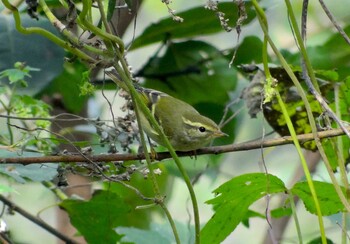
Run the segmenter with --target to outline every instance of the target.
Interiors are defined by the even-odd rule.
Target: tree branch
[[[106,154],[89,156],[85,155],[72,155],[69,154],[65,155],[50,156],[28,157],[22,157],[0,158],[0,164],[7,164],[14,163],[26,165],[37,163],[47,163],[70,162],[102,162],[117,161],[140,160],[146,159],[145,158],[144,154]],[[269,147],[284,145],[293,143],[293,140],[291,136],[285,136],[283,137],[265,140],[257,140],[240,143],[221,146],[210,147],[199,149],[195,152],[192,151],[188,152],[176,152],[179,157],[210,154],[219,154],[240,151],[244,151]],[[317,134],[319,139],[334,137],[344,135],[344,131],[341,129],[333,129],[319,132]],[[307,134],[302,134],[297,136],[298,141],[302,143],[313,140],[314,138],[312,132]],[[155,155],[155,160],[160,161],[166,159],[171,158],[170,152],[160,152]],[[350,126],[346,128],[349,130]]]
[[[16,212],[20,214],[24,217],[36,224],[38,225],[49,232],[65,242],[66,243],[70,243],[72,244],[79,243],[73,240],[61,233],[56,230],[49,225],[44,222],[18,206],[16,204],[9,200],[7,198],[0,194],[0,201],[1,201],[11,209],[11,210]]]

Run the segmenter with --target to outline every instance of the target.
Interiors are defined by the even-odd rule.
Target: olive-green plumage
[[[180,151],[190,151],[198,149],[208,144],[213,138],[227,135],[222,132],[214,121],[202,115],[190,105],[167,94],[154,90],[140,87],[136,87],[136,89],[163,130],[164,134],[166,135],[174,149]],[[146,118],[141,112],[141,125],[147,135],[153,140],[159,144],[164,146],[160,136],[152,127]],[[112,72],[105,72],[118,84]]]

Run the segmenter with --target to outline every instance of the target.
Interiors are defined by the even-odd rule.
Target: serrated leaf
[[[245,217],[250,205],[267,194],[282,192],[286,190],[284,183],[278,178],[270,174],[256,173],[247,174],[236,177],[222,185],[213,192],[219,195],[211,200],[207,201],[207,203],[214,205],[215,213],[203,228],[201,232],[201,237],[202,243],[220,243],[230,234]]]
[[[122,239],[123,242],[125,242],[137,244],[153,244],[155,243],[170,244],[172,243],[169,239],[163,236],[162,233],[156,230],[145,230],[132,227],[119,227],[118,229],[117,227],[117,232],[125,235]]]
[[[313,181],[314,186],[316,191],[318,202],[319,200],[322,215],[325,216],[331,215],[340,212],[344,211],[344,207],[339,198],[334,188],[333,184],[322,182],[317,181]],[[303,202],[306,208],[309,212],[313,214],[317,214],[314,202],[311,193],[310,189],[307,182],[297,182],[291,190],[292,193],[300,198]]]
[[[175,14],[185,20],[180,23],[174,21],[172,17],[165,18],[156,23],[153,24],[146,28],[142,34],[133,41],[131,48],[131,50],[145,46],[154,43],[163,41],[167,39],[172,39],[189,37],[193,37],[198,35],[202,36],[203,35],[211,34],[223,31],[216,13],[206,9],[202,6],[196,7],[183,12],[177,13]],[[238,18],[238,12],[237,5],[230,2],[218,3],[219,11],[225,13],[225,19],[229,19],[228,24],[233,27]],[[250,3],[246,3],[247,18],[242,24],[248,24],[255,16],[255,12],[252,8]]]
[[[106,191],[98,190],[94,194],[91,200],[87,201],[72,199],[65,200],[59,205],[68,212],[71,222],[84,237],[88,243],[115,243],[121,239],[122,235],[117,234],[113,228],[116,228],[120,219],[126,215],[130,211],[130,207],[115,193]]]

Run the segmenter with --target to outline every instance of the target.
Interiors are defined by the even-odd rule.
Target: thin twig
[[[11,209],[11,210],[16,212],[20,214],[29,220],[38,225],[55,236],[62,240],[66,243],[74,243],[78,244],[79,243],[59,232],[53,228],[49,225],[39,219],[28,212],[21,208],[11,201],[6,198],[2,195],[0,193],[0,201],[1,201]]]
[[[337,22],[335,18],[331,12],[329,10],[325,4],[323,0],[319,0],[320,4],[322,7],[324,11],[334,26],[338,31],[347,43],[350,45],[350,39],[347,35],[343,29]]]

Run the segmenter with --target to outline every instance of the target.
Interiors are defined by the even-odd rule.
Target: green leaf
[[[235,69],[229,68],[227,59],[223,57],[219,50],[207,43],[200,41],[186,41],[169,45],[165,53],[162,57],[152,58],[147,64],[140,75],[147,79],[145,85],[154,89],[160,90],[174,96],[191,104],[206,103],[223,104],[229,100],[228,91],[235,88],[237,80],[237,73]]]
[[[329,138],[322,141],[322,144],[333,170],[336,170],[340,163],[339,159],[339,153],[342,154],[343,158],[345,162],[343,163],[348,164],[350,161],[350,157],[349,153],[350,149],[350,141],[348,137],[344,135],[337,138]],[[349,106],[350,108],[350,77],[347,77],[344,81],[337,84],[339,90],[337,99],[334,97],[338,94],[334,94],[334,90],[332,90],[332,97],[327,99],[329,100],[332,99],[333,101],[330,106],[334,112],[338,107],[341,121],[350,121]],[[339,145],[339,142],[341,142],[342,146]],[[343,152],[339,152],[340,149]]]
[[[111,21],[113,14],[116,10],[116,0],[108,0],[107,11],[107,20],[110,21]]]
[[[106,191],[98,190],[94,194],[91,200],[87,201],[72,199],[65,200],[59,205],[68,212],[71,222],[84,237],[88,243],[115,243],[121,239],[122,235],[117,234],[114,229],[118,224],[119,220],[127,214],[130,210],[127,204],[115,193]]]
[[[122,219],[119,225],[127,226],[131,226],[141,228],[148,228],[149,224],[152,220],[155,214],[163,214],[161,208],[154,207],[146,210],[145,211],[139,210],[132,211],[128,214],[126,219]],[[104,189],[112,192],[118,195],[134,210],[137,206],[142,206],[149,203],[140,198],[133,190],[127,189],[119,183],[115,182],[105,182],[103,185]],[[152,180],[149,178],[145,179],[142,174],[133,174],[129,182],[128,183],[140,191],[143,195],[147,196],[151,196],[154,194],[154,190]],[[157,181],[159,185],[161,192],[167,192],[167,198],[171,198],[171,190],[169,193],[169,188],[173,187],[172,183],[173,183],[172,177],[169,176],[165,167],[165,164],[152,165],[152,169],[161,169],[161,175],[157,175]],[[127,167],[133,164],[132,168],[140,166],[140,162],[130,161],[125,163],[123,167],[117,167],[118,172],[115,174],[121,174],[131,169],[129,168],[122,168],[125,166]]]
[[[321,244],[322,242],[322,238],[320,237],[318,237],[308,242],[307,244]],[[334,242],[330,239],[326,238],[327,244],[335,244],[335,242]]]
[[[223,31],[216,13],[206,9],[203,6],[197,7],[175,14],[185,20],[180,23],[174,21],[172,17],[165,18],[156,23],[153,24],[146,28],[142,34],[133,41],[131,48],[131,50],[151,44],[169,39],[173,39],[200,36],[211,34]],[[225,19],[229,19],[228,26],[234,26],[238,18],[238,12],[237,5],[230,2],[218,3],[218,9],[225,14]],[[250,3],[245,3],[248,18],[242,24],[248,24],[255,16],[255,12]]]
[[[53,164],[47,163],[49,164],[31,164],[26,166],[19,164],[1,164],[0,167],[0,173],[4,174],[11,177],[12,178],[18,182],[24,184],[28,179],[36,182],[49,181],[53,179],[57,174],[57,164]]]
[[[308,56],[312,65],[315,69],[332,70],[336,70],[339,75],[340,81],[349,75],[350,64],[348,61],[350,57],[350,51],[346,42],[341,35],[336,31],[330,38],[326,39],[322,45],[307,47]],[[288,63],[296,65],[300,65],[300,52],[298,51],[293,54],[289,54],[287,58]],[[346,35],[350,35],[350,25],[344,28]]]
[[[343,145],[342,150],[343,157],[346,165],[350,162],[349,155],[350,144],[349,139],[346,135],[343,136],[339,136],[336,138],[327,138],[322,140],[322,145],[326,154],[330,164],[333,171],[336,171],[339,166],[340,161],[339,160],[339,156],[338,152],[340,149],[338,142],[337,144],[337,139],[342,140]]]
[[[29,77],[31,76],[26,72],[18,69],[7,69],[1,72],[0,73],[0,78],[8,77],[8,78],[10,82],[9,84],[13,84],[19,81],[23,81],[26,76]]]
[[[262,40],[255,36],[249,36],[244,38],[242,42],[237,48],[237,52],[234,60],[234,64],[236,65],[249,64],[253,63],[257,64],[262,63],[262,53],[263,45]],[[230,54],[229,58],[233,57]]]
[[[86,66],[81,63],[77,61],[73,63],[64,63],[64,69],[62,73],[54,79],[50,86],[43,92],[49,94],[53,94],[58,93],[62,95],[62,99],[65,106],[68,110],[74,113],[80,112],[85,105],[88,98],[89,97],[82,93],[83,92],[88,93],[92,91],[91,86],[87,85],[86,74],[87,70]]]
[[[214,191],[218,196],[206,203],[214,205],[215,213],[203,228],[201,234],[202,243],[219,243],[223,241],[237,226],[245,217],[248,211],[249,206],[259,199],[268,194],[282,192],[286,190],[284,183],[277,177],[269,174],[257,173],[250,174],[247,174],[236,177],[225,183]]]
[[[131,227],[118,227],[117,232],[126,235],[122,239],[123,242],[131,242],[137,244],[147,244],[162,243],[160,244],[174,243],[175,239],[172,231],[170,226],[167,221],[165,224],[153,223],[152,222],[149,230],[140,229]],[[191,224],[190,229],[188,224],[178,222],[174,221],[180,238],[180,243],[193,243],[194,237],[193,232],[194,234],[194,228]]]
[[[16,30],[13,16],[9,15],[0,15],[0,71],[11,68],[13,68],[13,64],[19,61],[33,67],[40,69],[40,72],[30,72],[31,77],[27,77],[28,87],[19,89],[17,91],[25,94],[31,96],[36,94],[49,84],[53,78],[57,76],[62,71],[62,67],[64,60],[65,51],[63,49],[44,37],[39,35],[23,35]],[[58,31],[51,25],[49,21],[44,18],[42,18],[38,21],[31,19],[26,13],[20,17],[25,27],[41,27],[55,34],[59,35]],[[3,82],[7,83],[6,79],[0,79]]]
[[[24,79],[27,77],[31,77],[31,74],[30,76],[29,72],[34,71],[39,71],[39,69],[33,68],[29,66],[26,66],[25,63],[17,62],[14,65],[15,68],[13,69],[5,69],[4,71],[0,72],[0,79],[3,78],[7,77],[10,85],[19,84],[20,86],[18,87],[27,87],[28,85],[26,81]],[[1,81],[0,83],[1,85]]]
[[[130,227],[118,227],[117,230],[118,233],[121,233],[125,235],[122,240],[123,242],[127,242],[137,244],[150,244],[159,243],[165,244],[169,244],[173,243],[158,230],[146,230]]]
[[[313,181],[318,199],[320,204],[321,210],[323,216],[328,216],[340,212],[344,211],[344,207],[339,198],[334,188],[333,184],[322,182],[317,181]],[[313,214],[317,214],[313,199],[307,182],[297,182],[291,190],[292,193],[300,198],[303,202],[306,208],[309,212]]]
[[[15,113],[17,116],[27,118],[36,118],[34,117],[42,118],[46,118],[51,117],[49,113],[51,108],[49,105],[42,101],[26,95],[14,95],[11,102],[11,112]],[[50,121],[40,120],[36,120],[35,123],[38,127],[46,128],[50,126],[51,122]]]
[[[244,226],[248,228],[249,228],[249,219],[253,217],[258,217],[264,219],[266,218],[265,215],[262,214],[255,211],[249,210],[248,209],[247,213],[242,221],[241,221]]]
[[[286,216],[291,216],[292,214],[292,209],[289,207],[281,207],[276,209],[275,209],[271,211],[271,216],[274,218],[278,218]]]

